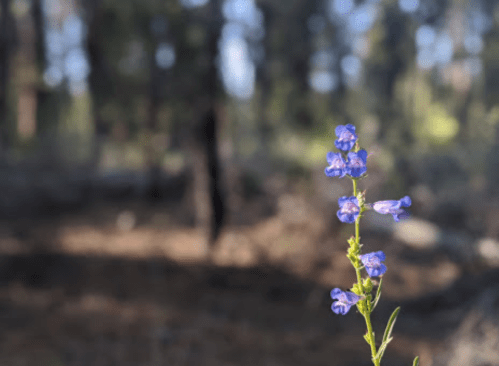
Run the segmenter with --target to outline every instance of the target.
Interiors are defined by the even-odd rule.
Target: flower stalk
[[[371,360],[375,366],[381,366],[381,360],[388,345],[392,339],[392,333],[400,308],[395,309],[388,322],[379,348],[376,347],[375,333],[371,321],[371,315],[381,296],[382,275],[388,270],[384,263],[386,256],[382,251],[361,254],[362,244],[360,244],[360,220],[364,212],[368,210],[373,210],[381,214],[391,214],[395,221],[408,217],[408,212],[401,207],[409,207],[412,201],[407,195],[399,200],[380,201],[370,204],[365,202],[365,192],[358,191],[358,180],[366,177],[368,152],[360,148],[354,126],[350,124],[344,126],[339,126],[334,130],[338,138],[335,142],[335,146],[342,152],[336,153],[328,152],[327,161],[329,165],[325,170],[325,174],[330,177],[337,177],[341,178],[348,176],[353,182],[353,195],[339,198],[338,203],[340,208],[337,213],[339,220],[345,223],[354,224],[355,235],[348,240],[349,247],[347,252],[347,256],[355,269],[357,281],[352,287],[351,291],[344,292],[338,288],[331,290],[331,297],[336,300],[330,308],[337,314],[345,315],[354,304],[365,319],[367,331],[364,338],[371,348]],[[373,301],[372,293],[375,282],[378,287]],[[367,278],[362,278],[362,272],[363,268],[367,273]],[[413,364],[418,364],[420,360],[416,357]],[[379,283],[371,279],[379,276]]]

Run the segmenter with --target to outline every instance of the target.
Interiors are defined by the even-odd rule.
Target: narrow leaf
[[[378,303],[381,295],[382,282],[382,278],[381,277],[374,301],[372,303],[372,310],[374,310]]]
[[[393,330],[395,322],[399,313],[400,309],[400,307],[397,307],[392,314],[387,324],[383,338],[382,343],[385,343],[387,339],[391,337],[391,334]]]
[[[384,342],[382,343],[378,350],[377,355],[376,353],[376,357],[380,362],[388,345],[391,341],[394,338],[389,338]]]
[[[391,336],[394,326],[397,317],[401,307],[397,307],[392,314],[387,324],[383,338],[382,343],[376,355],[376,358],[381,361],[381,359],[388,345],[392,340],[393,339]]]
[[[419,356],[415,357],[413,364],[413,366],[419,366]]]

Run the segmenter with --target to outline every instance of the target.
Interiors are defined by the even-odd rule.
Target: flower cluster
[[[398,200],[387,200],[370,203],[365,203],[365,192],[357,192],[357,181],[366,176],[367,168],[367,151],[359,148],[358,137],[352,124],[336,127],[335,132],[337,136],[334,144],[341,152],[328,152],[327,157],[328,167],[324,169],[326,176],[342,178],[346,176],[352,179],[353,185],[353,195],[339,198],[337,216],[342,223],[355,224],[355,237],[351,237],[348,241],[350,247],[347,254],[356,272],[357,278],[357,283],[353,285],[351,291],[346,291],[336,288],[331,291],[331,297],[334,301],[330,307],[335,314],[346,315],[354,304],[365,319],[368,331],[364,338],[371,347],[372,355],[372,360],[375,366],[380,366],[380,362],[387,345],[391,340],[391,332],[400,308],[395,310],[389,320],[385,334],[378,350],[376,350],[376,343],[371,324],[370,316],[378,302],[381,292],[382,277],[387,271],[387,266],[383,263],[387,257],[383,251],[378,251],[362,254],[359,233],[359,223],[364,211],[373,210],[381,214],[391,214],[396,222],[410,214],[403,208],[411,207],[411,200],[408,195]],[[373,300],[372,292],[374,283],[379,285]],[[367,277],[362,279],[362,269],[367,273]],[[379,282],[370,279],[374,277],[379,278]],[[417,357],[413,364],[417,365]]]
[[[341,178],[347,175],[354,178],[359,178],[366,172],[367,152],[364,150],[349,152],[354,147],[357,141],[357,136],[355,133],[355,127],[350,124],[343,126],[338,126],[335,131],[338,138],[335,142],[336,147],[343,152],[348,152],[345,158],[341,153],[337,153],[329,152],[327,155],[327,161],[329,165],[325,170],[325,174],[330,177],[334,177],[338,176]]]

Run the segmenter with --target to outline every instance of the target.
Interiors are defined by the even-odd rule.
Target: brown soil
[[[329,291],[334,287],[349,288],[354,281],[354,273],[345,255],[349,226],[343,225],[331,232],[318,213],[309,212],[306,220],[293,221],[277,215],[248,226],[232,226],[225,229],[217,247],[210,252],[204,243],[203,235],[191,227],[179,225],[175,220],[175,210],[135,204],[127,207],[99,206],[59,219],[31,222],[4,223],[0,228],[0,365],[65,365],[69,366],[138,365],[329,365],[370,365],[369,349],[362,336],[365,331],[361,316],[352,310],[345,317],[331,313]],[[395,329],[395,339],[386,352],[385,365],[410,365],[415,354],[420,354],[422,366],[431,364],[433,356],[445,347],[445,340],[459,324],[460,310],[439,313],[438,322],[431,304],[423,311],[417,302],[444,291],[462,276],[463,269],[444,256],[413,253],[392,239],[366,234],[365,245],[374,250],[385,250],[389,270],[384,278],[382,298],[374,316],[374,325],[379,336],[391,311],[401,303],[403,309]],[[125,211],[133,212],[136,224],[116,226],[116,219]],[[207,263],[211,252],[212,264]]]

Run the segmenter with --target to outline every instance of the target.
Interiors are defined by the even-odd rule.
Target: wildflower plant
[[[358,311],[365,319],[367,330],[364,338],[371,348],[372,361],[375,366],[381,366],[381,360],[388,345],[392,339],[392,332],[401,307],[396,308],[389,319],[384,333],[378,348],[371,322],[371,315],[379,301],[381,294],[383,276],[387,270],[387,266],[383,263],[387,257],[383,251],[361,254],[362,245],[359,232],[360,220],[366,210],[373,210],[381,214],[391,214],[396,222],[408,216],[408,212],[403,208],[411,206],[411,200],[408,195],[399,200],[380,201],[370,204],[365,202],[365,192],[360,192],[357,185],[358,181],[367,176],[367,152],[359,147],[358,137],[352,124],[336,127],[335,132],[338,137],[335,141],[335,146],[341,151],[338,153],[328,152],[327,161],[329,165],[325,170],[325,174],[330,177],[349,177],[353,184],[353,195],[339,198],[337,216],[341,222],[355,225],[355,235],[348,240],[349,248],[346,255],[355,269],[357,281],[349,291],[343,291],[337,287],[331,291],[331,297],[334,301],[331,308],[334,313],[342,315],[347,314],[351,307],[356,305]],[[413,366],[419,365],[419,358],[415,357]],[[368,276],[361,275],[364,269]]]

